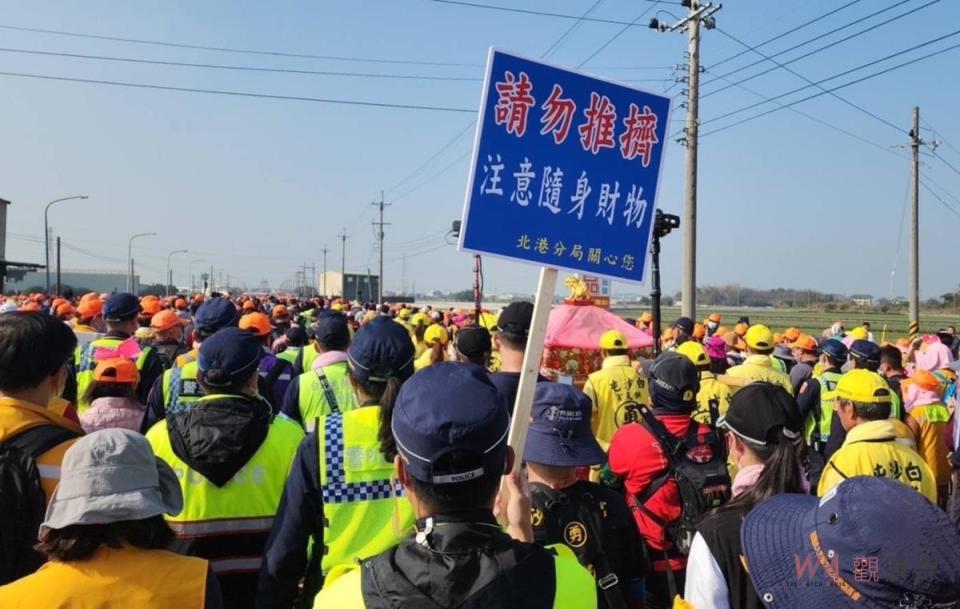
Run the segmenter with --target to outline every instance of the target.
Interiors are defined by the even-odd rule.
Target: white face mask
[[[708,322],[707,326],[710,331],[713,331],[717,329],[718,325],[716,322]]]

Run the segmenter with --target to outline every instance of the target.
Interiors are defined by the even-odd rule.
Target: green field
[[[776,331],[781,331],[790,326],[796,326],[806,333],[818,336],[836,321],[842,321],[847,330],[866,321],[870,321],[876,341],[884,340],[884,329],[886,325],[886,340],[892,340],[907,335],[908,321],[906,313],[891,312],[885,313],[876,312],[799,310],[764,308],[742,308],[719,307],[698,309],[698,321],[702,321],[709,313],[719,312],[722,318],[721,324],[731,328],[740,316],[748,316],[752,324],[761,323],[767,325]],[[921,332],[934,332],[938,329],[947,325],[960,326],[960,317],[952,315],[921,313]],[[664,327],[668,327],[680,314],[680,307],[664,307],[662,311]],[[636,317],[647,309],[632,307],[615,307],[614,312],[623,317]]]

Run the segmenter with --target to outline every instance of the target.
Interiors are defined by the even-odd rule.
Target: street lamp
[[[167,259],[167,284],[165,288],[165,295],[169,297],[169,289],[172,282],[171,257],[174,255],[184,253],[188,253],[188,249],[181,249],[169,253]]]
[[[148,236],[156,236],[158,233],[151,232],[147,233],[139,233],[131,236],[128,242],[128,272],[127,289],[128,293],[133,293],[134,288],[133,285],[133,273],[134,269],[132,255],[132,244],[135,239]]]
[[[53,204],[64,201],[76,199],[81,199],[85,200],[89,197],[85,195],[73,196],[57,199],[50,202],[46,205],[44,212],[44,233],[45,255],[46,279],[46,293],[49,294],[50,288],[50,275],[49,246],[48,213],[49,209]]]
[[[188,267],[188,274],[190,275],[191,285],[191,293],[195,289],[194,284],[194,277],[192,272],[192,268],[193,264],[201,262],[206,262],[206,259],[199,259],[191,260]]]

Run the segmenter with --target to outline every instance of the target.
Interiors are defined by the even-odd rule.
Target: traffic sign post
[[[541,266],[538,289],[509,437],[519,462],[523,453],[543,343],[559,269],[607,278],[636,282],[644,282],[670,110],[670,98],[490,48],[460,232],[459,249]]]

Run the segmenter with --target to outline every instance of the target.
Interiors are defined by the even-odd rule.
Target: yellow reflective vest
[[[825,444],[830,437],[832,420],[834,412],[834,404],[836,397],[836,388],[842,374],[836,371],[827,371],[813,377],[813,381],[817,382],[820,387],[819,419],[815,410],[811,408],[805,420],[804,427],[804,437],[808,446],[816,442]]]
[[[130,547],[112,548],[102,545],[91,558],[67,563],[54,561],[44,564],[37,572],[0,588],[0,607],[7,609],[60,608],[83,609],[102,609],[108,607],[135,607],[139,609],[200,609],[204,607],[208,562],[199,558],[182,556],[165,550],[152,550]]]
[[[134,340],[131,338],[125,339],[109,337],[95,339],[83,347],[78,346],[75,352],[74,360],[76,373],[77,393],[76,407],[78,413],[82,413],[90,407],[90,403],[85,400],[85,395],[93,382],[94,371],[98,363],[94,353],[98,349],[115,349],[126,340]],[[138,370],[142,370],[145,362],[153,347],[142,348],[139,357],[135,360]]]
[[[597,609],[597,585],[591,573],[579,563],[573,551],[562,543],[546,547],[554,552],[555,590],[552,609]],[[332,582],[328,582],[315,598],[314,609],[325,609],[334,607],[338,609],[365,609],[365,604],[361,587],[362,569],[354,568]]]
[[[198,361],[190,361],[182,367],[175,367],[165,371],[162,378],[162,393],[165,412],[174,412],[181,407],[195,403],[203,396],[198,381]]]
[[[647,380],[640,375],[631,363],[627,355],[606,357],[600,370],[590,374],[583,390],[593,403],[593,411],[591,423],[594,434],[603,449],[607,450],[614,434],[623,424],[639,421],[639,410],[636,405],[651,405]]]
[[[309,370],[298,377],[298,403],[300,419],[308,433],[313,431],[317,419],[333,413],[341,413],[358,408],[356,395],[350,382],[347,362],[338,362],[315,370]]]
[[[770,383],[782,386],[793,396],[793,391],[789,376],[773,367],[772,358],[768,355],[754,354],[748,356],[742,364],[729,368],[725,374],[731,377]]]
[[[355,565],[357,559],[367,559],[398,544],[412,529],[415,519],[411,506],[405,497],[402,485],[395,480],[393,463],[384,460],[378,439],[380,406],[366,406],[338,414],[332,414],[320,419],[317,434],[319,458],[319,482],[325,520],[324,543],[326,550],[321,561],[321,572],[326,575],[336,567]]]
[[[832,455],[822,473],[817,491],[818,496],[822,496],[846,479],[855,476],[878,476],[898,480],[924,495],[935,504],[937,500],[937,490],[934,474],[918,453],[899,442],[895,425],[891,418],[879,421],[872,421],[860,424],[849,431],[842,447]]]
[[[265,536],[271,529],[294,457],[304,434],[298,424],[278,416],[271,423],[266,437],[260,447],[243,467],[222,487],[218,487],[190,467],[174,453],[166,421],[162,419],[145,434],[157,457],[166,462],[176,473],[183,495],[183,511],[175,516],[165,515],[166,520],[179,538],[190,539],[248,535]],[[216,573],[259,573],[262,556],[262,548],[259,554],[224,557],[211,560],[211,568]],[[224,398],[221,394],[200,398],[195,406],[200,407],[206,401]]]

